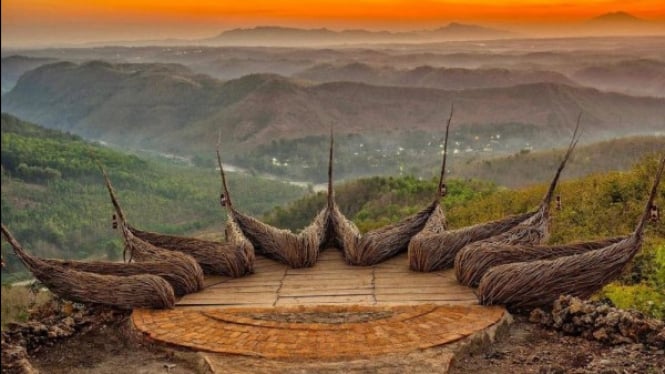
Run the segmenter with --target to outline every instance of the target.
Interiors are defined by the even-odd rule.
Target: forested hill
[[[451,172],[455,177],[483,179],[492,181],[500,185],[510,187],[519,187],[537,183],[548,179],[559,163],[564,151],[558,149],[545,151],[532,151],[524,150],[509,156],[499,157],[491,159],[479,159],[451,164]],[[665,149],[665,136],[637,136],[608,140],[577,147],[566,167],[564,174],[564,179],[585,176],[590,174],[618,170],[627,170],[646,155]]]
[[[141,228],[169,233],[182,234],[209,231],[219,237],[223,231],[224,213],[217,203],[220,185],[219,174],[214,169],[180,165],[172,161],[140,158],[87,142],[78,137],[25,122],[3,113],[1,124],[2,132],[2,220],[31,253],[49,257],[66,258],[103,258],[118,259],[121,253],[119,234],[111,229],[112,208],[99,171],[92,158],[91,153],[106,167],[130,222]],[[273,181],[231,173],[230,186],[238,207],[253,214],[260,214],[275,206],[302,196],[305,192],[302,188]],[[24,270],[3,241],[2,252],[9,265],[3,271],[3,279],[9,274]]]

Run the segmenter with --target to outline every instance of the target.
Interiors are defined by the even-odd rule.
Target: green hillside
[[[556,169],[564,150],[530,151],[525,150],[509,156],[487,159],[472,158],[457,163],[451,162],[451,175],[462,178],[475,178],[489,180],[503,186],[516,187],[537,183],[550,178],[551,170]],[[563,178],[581,177],[594,173],[628,169],[646,155],[665,149],[665,136],[638,136],[610,140],[577,147],[564,172]]]
[[[111,229],[112,208],[100,172],[91,157],[90,152],[107,168],[129,220],[141,228],[175,234],[201,234],[211,231],[213,236],[219,237],[225,217],[218,203],[219,175],[213,168],[203,168],[181,165],[173,162],[143,159],[84,141],[79,137],[24,122],[7,114],[2,114],[2,221],[32,253],[44,256],[63,258],[103,258],[118,259],[121,253],[119,234]],[[305,190],[294,186],[233,173],[229,179],[236,204],[244,210],[256,215],[305,194]],[[9,264],[2,272],[4,280],[7,276],[24,270],[3,242],[3,256]]]
[[[563,206],[561,210],[553,210],[550,243],[562,243],[628,234],[632,231],[643,209],[656,170],[657,160],[655,156],[648,156],[625,172],[615,171],[592,175],[579,179],[562,182],[556,192],[562,196]],[[336,197],[342,211],[365,231],[396,221],[414,212],[432,200],[437,180],[420,181],[412,177],[394,178],[375,178],[358,180],[338,186],[336,190]],[[495,219],[510,214],[525,212],[537,206],[547,188],[545,183],[517,190],[498,188],[494,185],[476,181],[462,181],[453,179],[449,183],[449,195],[443,201],[447,217],[452,229]],[[665,317],[665,225],[659,224],[647,227],[645,245],[620,281],[606,287],[604,294],[623,307],[634,307],[656,316]],[[283,208],[276,208],[266,216],[267,221],[280,227],[300,228],[312,218],[323,203],[323,194],[300,199]],[[665,184],[661,183],[656,204],[661,207],[665,205]],[[549,179],[555,168],[547,169]]]

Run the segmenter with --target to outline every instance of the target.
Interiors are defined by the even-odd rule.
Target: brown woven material
[[[361,237],[361,233],[355,224],[346,217],[340,210],[335,200],[333,179],[334,138],[331,129],[331,144],[329,150],[327,203],[328,215],[325,246],[337,248],[345,254],[348,252],[352,253],[356,253],[358,243]]]
[[[579,254],[602,248],[621,241],[627,238],[626,236],[617,237],[584,242],[579,242],[560,245],[504,245],[493,243],[482,243],[473,250],[466,253],[465,261],[473,266],[469,268],[467,277],[471,280],[471,285],[476,286],[484,274],[491,268],[495,266],[517,262],[524,262],[540,260],[553,259],[560,257]]]
[[[228,213],[225,231],[226,242],[234,248],[234,250],[242,253],[247,265],[248,272],[254,272],[255,251],[254,247],[250,241],[246,238],[240,229],[233,215]]]
[[[134,236],[158,247],[173,251],[179,251],[191,256],[198,262],[205,274],[212,275],[223,275],[233,277],[241,277],[253,271],[253,261],[250,260],[250,255],[246,252],[242,246],[238,246],[231,242],[222,243],[181,236],[167,235],[153,232],[143,231],[130,226],[129,229]]]
[[[658,186],[665,168],[665,156],[663,156],[642,216],[635,230],[629,237],[606,247],[575,255],[560,257],[556,259],[514,263],[496,266],[487,271],[481,279],[478,290],[479,302],[484,305],[503,304],[512,309],[526,309],[551,305],[562,293],[583,298],[588,297],[619,276],[627,263],[631,261],[642,245],[644,228],[648,219],[649,211],[655,198]]]
[[[234,250],[242,253],[248,267],[248,272],[254,272],[255,248],[242,231],[238,223],[232,207],[231,199],[228,188],[219,150],[221,139],[218,139],[216,153],[222,184],[222,197],[219,201],[225,209],[227,214],[227,220],[225,230],[225,234],[226,242],[233,246]]]
[[[459,282],[464,285],[475,287],[480,279],[476,268],[478,264],[473,262],[473,254],[482,247],[486,249],[493,246],[506,245],[534,245],[539,244],[546,240],[548,234],[547,229],[549,225],[549,221],[546,215],[539,211],[535,215],[504,233],[484,240],[471,243],[460,250],[456,255],[454,261],[455,274]]]
[[[264,223],[250,216],[241,213],[233,208],[233,215],[240,229],[244,235],[252,244],[257,252],[267,257],[288,265],[294,268],[310,267],[316,263],[321,245],[325,239],[327,216],[327,210],[321,211],[312,223],[297,235],[288,230],[279,229]]]
[[[42,260],[54,266],[58,266],[74,270],[105,275],[124,276],[128,276],[144,274],[150,274],[159,276],[165,279],[173,288],[174,293],[176,297],[180,297],[192,292],[196,292],[198,285],[192,282],[192,278],[188,272],[189,269],[167,261],[138,262],[128,263],[119,263],[99,261],[84,262],[80,261],[52,259],[44,259]]]
[[[341,239],[347,238],[351,241],[342,245],[347,263],[354,265],[367,266],[379,263],[407,250],[413,238],[425,231],[422,235],[444,232],[448,226],[445,215],[440,205],[440,200],[448,192],[445,183],[445,177],[449,131],[453,113],[452,107],[446,124],[444,142],[444,148],[441,165],[439,182],[434,201],[424,209],[396,223],[369,232],[359,237],[355,236],[354,226],[349,226],[348,220],[336,217],[332,220],[335,224],[340,224],[348,226],[335,230],[346,235],[337,234],[336,238]],[[338,210],[330,216],[340,214]]]
[[[476,286],[481,279],[477,270],[477,264],[473,260],[473,254],[482,246],[486,252],[493,245],[535,245],[540,244],[548,240],[549,236],[550,216],[550,204],[560,177],[562,172],[576,145],[579,140],[578,136],[580,124],[580,117],[578,117],[577,123],[570,144],[540,205],[536,213],[524,221],[504,233],[479,241],[474,242],[469,244],[463,248],[456,254],[454,262],[455,273],[457,278],[460,283],[468,286]]]
[[[453,266],[460,251],[473,243],[486,240],[506,241],[510,243],[537,243],[547,236],[547,230],[549,219],[549,204],[551,200],[560,175],[571,153],[577,142],[577,136],[579,128],[579,117],[572,140],[564,159],[560,165],[538,210],[508,217],[490,222],[475,225],[455,230],[438,233],[425,230],[411,240],[409,247],[409,265],[412,270],[424,272],[439,270]],[[542,228],[542,235],[533,227]]]
[[[120,206],[109,178],[105,171],[100,165],[101,170],[115,209],[120,220],[136,238],[147,242],[157,247],[172,251],[181,252],[194,258],[199,264],[205,274],[238,277],[242,276],[253,271],[253,254],[246,253],[243,247],[238,247],[230,243],[222,243],[194,238],[161,234],[139,230],[128,224]]]
[[[143,308],[173,308],[175,303],[175,296],[172,286],[164,279],[156,275],[146,274],[122,276],[112,275],[105,275],[84,271],[76,270],[68,266],[64,266],[51,261],[46,261],[26,253],[3,223],[2,228],[2,234],[11,245],[19,258],[37,279],[52,292],[62,298],[83,303],[102,304],[124,309]]]
[[[409,265],[412,270],[424,272],[429,272],[452,267],[455,256],[461,248],[473,242],[486,239],[504,233],[535,214],[536,212],[522,213],[524,214],[513,215],[497,220],[439,233],[432,233],[424,231],[412,239],[408,247]]]
[[[409,243],[414,236],[423,230],[431,216],[442,214],[438,199],[419,212],[404,219],[396,223],[369,232],[362,235],[355,246],[347,245],[344,249],[345,258],[348,264],[366,266],[373,265],[388,259],[403,252],[407,251]]]
[[[340,249],[345,255],[348,253],[356,253],[358,243],[361,237],[361,233],[355,224],[342,214],[338,206],[335,202],[331,202],[330,204],[328,220],[329,218],[327,236],[329,239],[329,246]]]
[[[218,145],[217,154],[218,165],[222,179],[223,197],[222,202],[230,219],[230,227],[239,231],[234,232],[236,240],[247,240],[251,245],[254,251],[267,257],[288,265],[294,268],[311,267],[316,263],[320,249],[326,239],[327,223],[327,209],[323,209],[315,218],[313,222],[299,233],[295,234],[288,230],[280,229],[266,224],[250,216],[237,211],[232,203],[226,182],[225,174]],[[244,247],[249,248],[245,242]]]
[[[119,220],[124,242],[124,251],[123,256],[129,252],[129,263],[133,259],[139,262],[167,262],[182,269],[181,273],[184,276],[189,274],[183,289],[179,289],[179,292],[190,293],[196,292],[204,288],[204,277],[203,270],[193,257],[178,251],[173,251],[157,247],[135,236],[128,227],[123,210],[120,205],[110,181],[103,168],[101,168],[111,200]]]
[[[182,285],[186,287],[181,291],[185,294],[196,292],[204,288],[204,277],[203,270],[195,260],[190,256],[180,252],[167,250],[157,247],[134,236],[128,229],[123,226],[123,232],[125,251],[129,253],[130,258],[138,262],[146,262],[150,263],[159,262],[166,262],[173,266],[177,266],[181,268],[181,274],[187,277],[186,282]]]

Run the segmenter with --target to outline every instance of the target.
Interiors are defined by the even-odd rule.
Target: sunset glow
[[[659,0],[645,0],[628,2],[612,0],[591,0],[575,2],[536,0],[515,0],[499,3],[487,0],[445,0],[441,1],[431,0],[408,1],[402,0],[321,0],[304,5],[302,1],[279,1],[257,0],[237,2],[222,2],[209,0],[192,2],[177,0],[111,0],[95,1],[73,0],[64,2],[53,0],[9,0],[2,2],[2,22],[3,42],[41,38],[45,41],[62,37],[73,41],[89,39],[128,37],[197,37],[210,36],[230,28],[263,25],[306,27],[389,29],[413,29],[437,27],[452,21],[469,22],[492,25],[509,24],[532,25],[582,21],[607,12],[625,11],[643,19],[655,21],[665,21],[665,8]]]

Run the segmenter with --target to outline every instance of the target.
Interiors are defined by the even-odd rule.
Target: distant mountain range
[[[650,23],[650,22],[637,17],[629,13],[621,11],[611,12],[607,13],[594,17],[587,22],[589,23],[593,23],[628,24],[632,25],[639,24]]]
[[[333,31],[325,28],[315,29],[306,29],[272,26],[262,26],[244,29],[236,29],[225,31],[216,37],[204,40],[205,44],[222,45],[257,45],[290,46],[333,44],[346,44],[400,42],[426,42],[452,40],[470,40],[506,38],[516,36],[511,32],[474,25],[455,23],[432,30],[413,31],[403,32],[371,31],[358,29],[352,30]]]
[[[25,74],[14,89],[3,97],[1,109],[31,121],[92,138],[143,148],[159,149],[176,153],[209,150],[214,146],[214,134],[222,130],[226,152],[241,152],[280,138],[296,138],[327,133],[331,125],[340,133],[370,133],[380,131],[421,130],[438,133],[453,101],[456,108],[455,125],[522,123],[544,129],[551,134],[566,134],[580,111],[584,112],[585,128],[588,134],[617,131],[631,133],[664,129],[665,99],[634,97],[556,83],[536,83],[496,88],[471,89],[459,91],[412,87],[377,86],[347,82],[304,84],[278,75],[256,74],[225,82],[192,72],[183,66],[172,64],[112,64],[98,61],[83,64],[59,63],[43,66]]]
[[[422,87],[429,88],[439,88],[449,90],[506,87],[522,84],[541,83],[557,83],[575,85],[575,83],[562,74],[550,71],[528,70],[513,70],[496,68],[478,69],[448,68],[441,68],[426,66],[403,70],[385,66],[379,67],[361,63],[353,63],[345,65],[321,64],[294,75],[295,77],[320,82],[328,82],[343,81],[358,82],[376,85]]]
[[[647,95],[659,97],[665,97],[665,62],[647,59],[624,60],[616,63],[609,63],[593,65],[575,72],[572,76],[575,81],[601,89],[628,93],[636,95]]]
[[[652,34],[657,35],[661,35],[665,34],[665,23],[645,20],[623,11],[619,11],[602,14],[587,21],[581,26],[579,31],[584,34],[613,35],[647,35]]]
[[[507,25],[504,30],[478,25],[453,22],[435,29],[406,31],[374,31],[362,29],[353,29],[336,31],[325,28],[308,29],[274,25],[258,26],[250,28],[238,28],[224,31],[215,36],[199,39],[171,38],[167,39],[127,40],[118,40],[98,41],[79,44],[71,44],[63,43],[60,47],[136,46],[252,46],[275,47],[330,46],[344,46],[370,44],[428,43],[454,41],[511,39],[516,38],[611,36],[636,35],[665,35],[665,22],[644,20],[625,12],[614,12],[600,15],[587,20],[562,24],[554,24],[550,27],[542,30],[536,28],[531,31],[517,31],[520,27]]]

